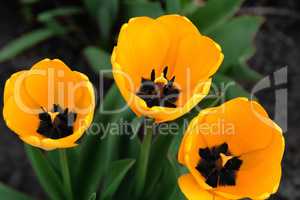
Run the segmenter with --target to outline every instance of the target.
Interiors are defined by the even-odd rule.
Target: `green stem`
[[[71,179],[70,172],[68,164],[67,154],[65,149],[61,149],[63,150],[59,150],[60,159],[62,172],[63,183],[66,191],[66,195],[68,200],[72,200],[73,198],[72,190]]]
[[[138,200],[139,198],[142,193],[144,189],[145,184],[147,175],[148,167],[149,160],[151,147],[153,131],[153,120],[147,119],[145,119],[145,136],[143,140],[139,157],[139,161],[137,166],[136,183],[135,187],[136,189],[135,195]]]

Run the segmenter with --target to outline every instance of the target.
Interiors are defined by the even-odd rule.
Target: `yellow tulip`
[[[25,142],[33,146],[48,150],[59,148],[66,148],[76,146],[76,142],[82,135],[92,122],[95,104],[95,99],[93,87],[87,76],[76,71],[72,71],[61,61],[57,59],[51,60],[47,58],[33,65],[31,69],[18,72],[12,75],[6,82],[4,92],[4,104],[3,113],[4,119],[8,127],[12,130]]]
[[[130,19],[129,22],[123,25],[119,35],[118,42],[113,51],[112,57],[113,73],[115,81],[127,103],[138,116],[146,116],[153,119],[157,122],[171,121],[187,113],[203,99],[208,94],[211,83],[211,77],[218,69],[223,60],[223,56],[220,46],[211,39],[205,36],[201,35],[197,28],[185,17],[177,15],[166,15],[155,19],[147,17],[138,17]]]
[[[178,157],[179,162],[188,168],[189,173],[181,176],[178,181],[182,191],[189,200],[241,199],[245,198],[258,199],[266,199],[272,194],[276,192],[279,186],[281,177],[281,162],[284,151],[284,140],[281,129],[271,120],[266,112],[261,105],[254,101],[250,101],[245,98],[237,98],[223,104],[221,106],[204,110],[196,117],[192,121],[187,130],[180,146]]]

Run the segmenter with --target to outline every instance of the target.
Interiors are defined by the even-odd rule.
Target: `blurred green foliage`
[[[236,12],[242,4],[244,0],[207,0],[203,6],[197,5],[194,1],[184,0],[83,0],[80,4],[65,6],[41,11],[33,17],[39,24],[40,28],[27,33],[12,41],[0,50],[0,63],[11,59],[37,44],[53,37],[58,37],[63,40],[72,41],[71,37],[75,34],[89,34],[84,22],[76,19],[83,16],[93,24],[93,29],[98,30],[90,43],[81,42],[82,54],[91,68],[96,72],[100,70],[111,69],[110,54],[115,43],[118,32],[122,24],[132,17],[139,16],[157,17],[169,13],[175,13],[188,16],[199,29],[203,33],[211,37],[221,45],[225,56],[224,61],[218,73],[213,80],[217,88],[226,83],[230,85],[226,94],[216,94],[212,99],[206,98],[199,106],[203,108],[207,107],[224,95],[225,100],[231,99],[238,96],[249,96],[249,93],[237,82],[242,81],[255,82],[261,78],[260,74],[251,69],[246,62],[254,53],[253,39],[262,22],[261,17],[251,16],[237,16]],[[185,171],[177,162],[176,156],[181,137],[186,127],[182,119],[190,119],[199,112],[194,109],[189,115],[175,121],[181,125],[177,135],[157,135],[149,145],[135,135],[141,127],[143,118],[135,118],[133,113],[128,109],[116,115],[106,115],[96,112],[95,121],[105,124],[123,119],[130,121],[132,126],[131,135],[125,137],[110,135],[101,141],[98,136],[86,135],[79,147],[67,150],[70,165],[74,198],[80,200],[145,199],[179,200],[184,199],[177,186],[177,177]],[[39,180],[50,198],[55,200],[64,199],[66,195],[60,179],[61,175],[59,168],[56,164],[58,160],[57,152],[42,153],[40,150],[26,146],[27,153],[37,174]],[[100,106],[111,109],[125,104],[116,86],[112,85]],[[11,199],[30,199],[20,194],[14,193],[12,190],[0,185],[0,196],[5,195]],[[44,2],[37,0],[23,0],[19,2],[28,9]],[[69,19],[77,23],[73,24],[66,23]],[[107,74],[106,78],[111,78],[111,74]],[[145,148],[151,144],[151,148]]]

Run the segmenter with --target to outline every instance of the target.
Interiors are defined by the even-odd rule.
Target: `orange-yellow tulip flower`
[[[162,122],[174,120],[188,112],[204,98],[208,94],[211,83],[211,76],[215,73],[222,62],[223,56],[220,46],[211,39],[205,36],[201,35],[197,28],[185,17],[177,15],[166,15],[155,19],[147,17],[138,17],[130,19],[129,22],[123,25],[120,32],[117,45],[114,49],[112,57],[113,73],[115,81],[127,103],[136,114],[154,118],[156,122]]]
[[[33,65],[31,69],[18,72],[12,75],[6,82],[4,92],[4,104],[3,113],[4,119],[8,127],[12,130],[25,142],[33,146],[48,150],[59,148],[66,148],[75,146],[77,141],[92,122],[95,103],[95,99],[93,87],[87,76],[76,71],[72,71],[61,61],[57,59],[51,60],[47,58]]]
[[[250,101],[245,98],[236,98],[218,107],[210,108],[204,110],[196,117],[191,122],[186,132],[180,147],[178,157],[179,162],[188,168],[189,173],[181,176],[178,181],[182,191],[189,200],[210,200],[241,199],[245,198],[258,199],[266,199],[272,194],[276,192],[279,186],[281,177],[281,162],[284,150],[284,140],[281,129],[271,120],[266,112],[261,105],[254,101]]]

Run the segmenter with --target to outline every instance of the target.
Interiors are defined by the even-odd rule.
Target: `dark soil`
[[[260,1],[260,4],[255,3],[255,6],[267,6],[273,8],[268,11],[264,11],[269,13],[266,17],[266,21],[257,35],[255,40],[257,51],[255,55],[250,61],[252,67],[264,75],[269,75],[279,69],[288,66],[288,82],[287,86],[288,92],[288,129],[285,133],[286,143],[286,150],[283,163],[283,177],[279,192],[271,199],[290,200],[296,200],[300,199],[300,149],[299,145],[300,141],[300,125],[299,127],[300,118],[299,107],[297,107],[300,102],[300,86],[297,81],[300,81],[300,46],[299,48],[300,42],[300,2],[296,0],[276,1],[268,0],[270,1]],[[267,108],[270,113],[274,113],[275,96],[274,98],[275,88],[273,87],[259,95],[259,99]],[[248,5],[254,5],[249,1]]]
[[[288,90],[288,130],[285,134],[286,140],[286,151],[283,164],[283,179],[278,193],[272,197],[272,199],[287,200],[300,200],[300,138],[299,131],[300,113],[296,106],[300,103],[300,84],[296,84],[300,79],[300,2],[296,0],[263,0],[259,1],[247,0],[240,13],[260,14],[266,17],[265,22],[255,39],[257,50],[256,54],[249,62],[252,67],[262,74],[266,76],[283,67],[288,65],[288,82],[287,86]],[[24,152],[22,142],[5,126],[1,114],[0,116],[0,181],[30,195],[40,199],[44,199],[44,194],[33,172]],[[87,66],[77,50],[71,45],[57,39],[54,39],[49,42],[39,45],[33,49],[18,57],[12,61],[0,64],[0,94],[2,94],[5,81],[11,74],[33,63],[43,57],[59,57],[69,65],[78,70],[86,72],[92,80],[96,81],[96,75],[88,68],[75,66]],[[17,4],[13,1],[1,1],[0,6],[0,48],[10,40],[31,29],[31,26],[24,25],[26,23],[21,15],[21,11]],[[274,92],[275,88],[271,88],[258,95],[260,101],[263,103],[270,113],[274,113]],[[2,106],[0,106],[0,111],[2,114]],[[1,97],[0,105],[3,105]]]

